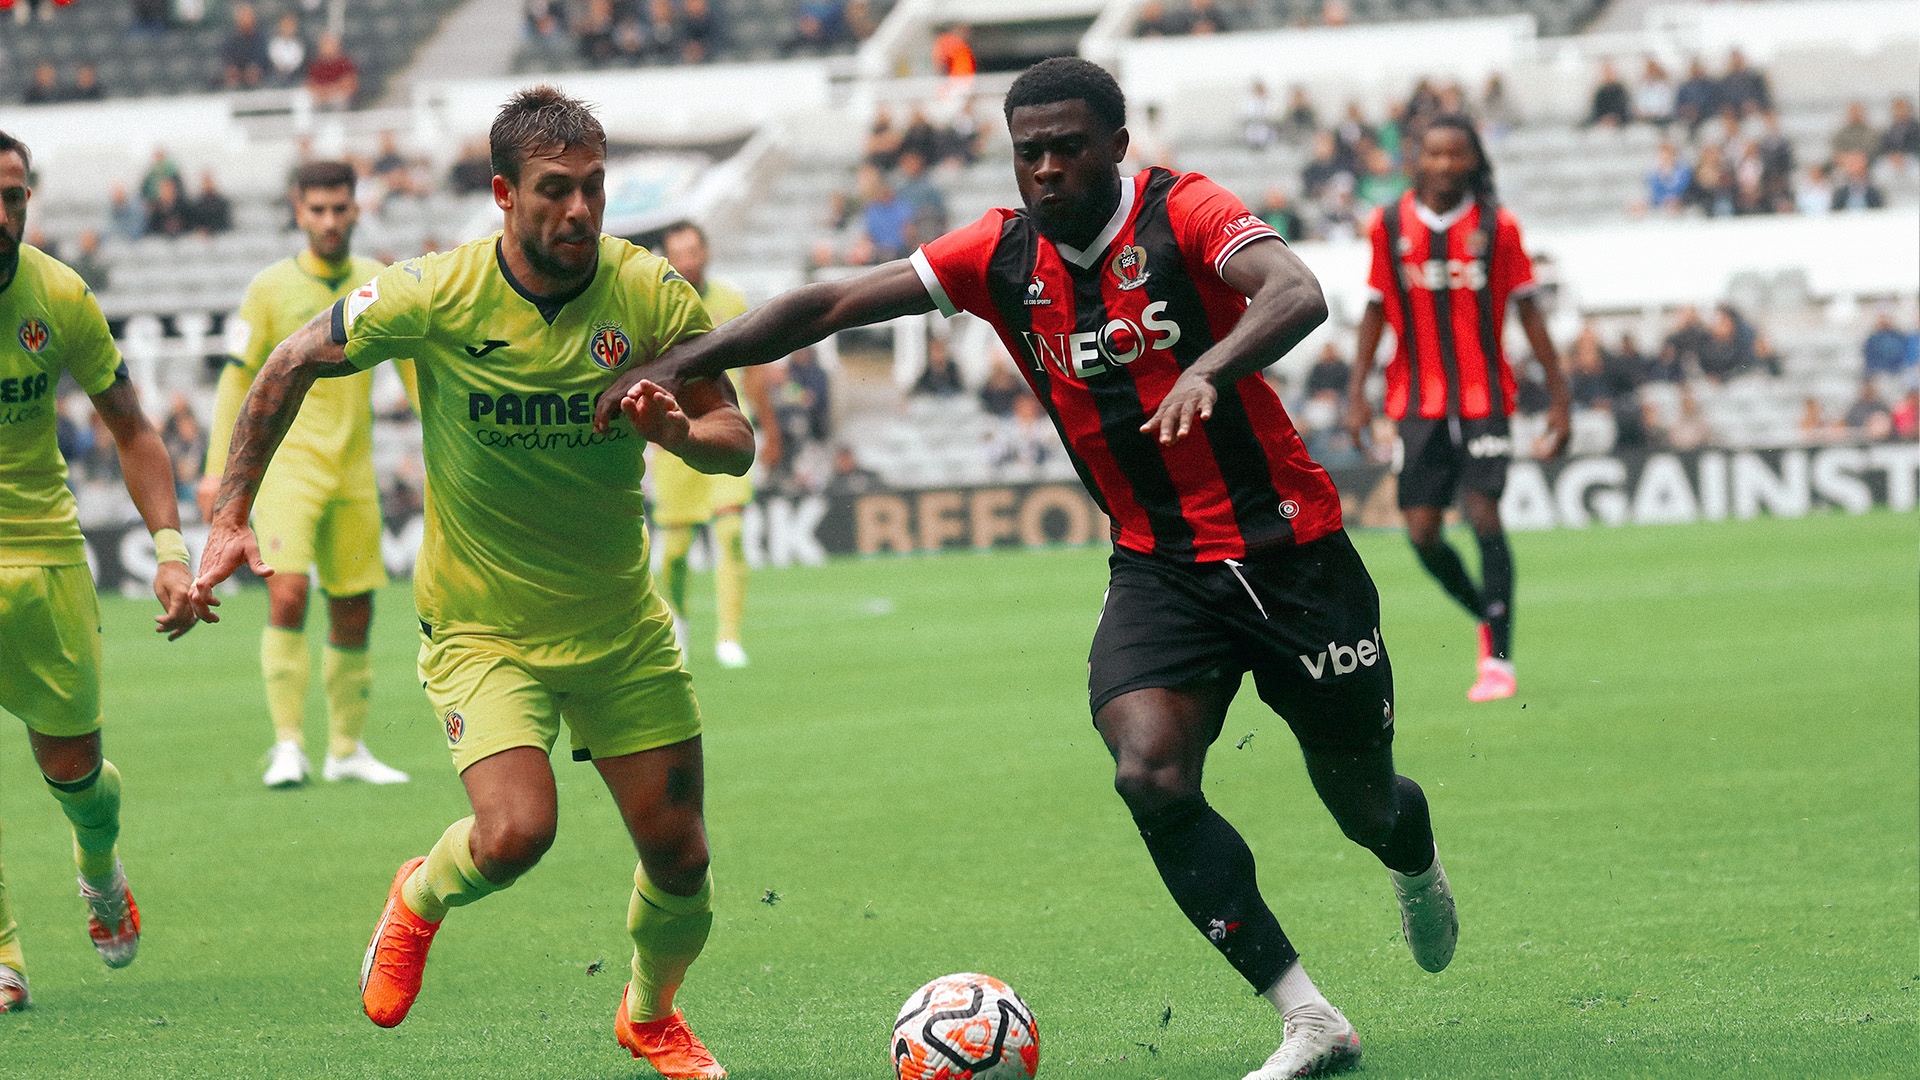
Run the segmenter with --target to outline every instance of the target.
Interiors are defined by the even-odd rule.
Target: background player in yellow
[[[655,495],[653,513],[667,578],[667,597],[675,616],[675,630],[683,651],[687,646],[685,607],[689,554],[698,525],[708,524],[714,548],[717,619],[715,654],[722,667],[739,668],[748,663],[741,636],[748,572],[742,537],[742,512],[753,499],[751,478],[701,473],[663,449],[650,453],[649,468]],[[747,311],[748,303],[738,288],[707,276],[709,250],[704,230],[689,221],[667,227],[661,247],[668,261],[696,290],[715,327]],[[742,406],[750,420],[772,418],[764,368],[750,368],[742,372]],[[778,425],[765,427],[766,459],[779,459]]]
[[[376,784],[406,783],[408,775],[375,759],[362,740],[370,708],[368,641],[374,590],[387,582],[380,551],[381,517],[372,459],[371,373],[317,383],[303,404],[261,486],[253,514],[264,558],[276,573],[269,580],[269,624],[263,631],[260,651],[269,715],[277,736],[263,780],[271,788],[304,784],[311,772],[303,731],[311,662],[305,630],[311,569],[327,597],[329,629],[322,667],[330,733],[322,774],[327,781],[354,779]],[[246,326],[247,345],[220,376],[199,500],[203,516],[209,518],[239,406],[274,346],[384,268],[379,261],[350,254],[357,214],[354,167],[344,162],[305,163],[295,172],[294,218],[307,237],[306,249],[265,269],[251,282],[236,317]],[[411,363],[400,368],[411,390]]]
[[[153,588],[165,611],[155,620],[172,641],[193,627],[187,550],[181,537],[171,464],[161,438],[143,413],[97,302],[75,272],[22,240],[30,189],[30,153],[19,141],[0,131],[0,708],[24,721],[37,764],[74,830],[76,859],[93,943],[109,967],[122,967],[134,960],[141,922],[117,854],[121,785],[118,770],[103,758],[100,730],[100,617],[64,460],[56,444],[56,396],[63,369],[87,392],[114,440],[128,491],[153,537],[159,562]],[[30,1005],[25,965],[5,885],[0,882],[0,1014]]]
[[[474,810],[396,874],[362,966],[362,1007],[381,1026],[400,1024],[416,999],[429,945],[447,911],[507,887],[536,864],[555,838],[558,794],[549,755],[564,719],[576,760],[591,760],[607,785],[641,857],[629,906],[634,974],[614,1017],[617,1041],[671,1078],[725,1076],[673,1006],[674,993],[704,944],[712,919],[699,711],[648,565],[641,485],[644,442],[656,441],[698,469],[743,474],[752,466],[753,433],[724,380],[691,384],[678,401],[656,385],[639,394],[626,423],[595,433],[593,403],[613,375],[711,327],[695,290],[663,260],[599,230],[605,203],[605,133],[584,105],[546,86],[518,93],[498,114],[491,133],[494,200],[506,214],[503,234],[393,266],[276,347],[242,406],[193,600],[212,622],[212,587],[244,563],[270,575],[246,520],[274,446],[316,378],[342,376],[392,358],[416,360],[427,476],[426,528],[414,586],[422,633],[420,672]]]

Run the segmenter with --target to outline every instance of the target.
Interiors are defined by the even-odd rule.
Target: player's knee
[[[1395,807],[1389,804],[1346,811],[1337,816],[1338,823],[1344,834],[1354,843],[1367,848],[1378,848],[1386,844],[1392,835],[1398,822],[1398,815]]]
[[[674,838],[674,842],[663,844],[648,844],[642,851],[642,861],[649,878],[668,891],[680,895],[690,895],[698,890],[707,876],[710,862],[710,852],[703,830],[692,830],[690,834]]]
[[[477,822],[470,836],[470,845],[475,862],[490,879],[501,880],[496,871],[508,878],[516,878],[532,869],[553,845],[558,823],[550,816],[531,814],[490,822]]]
[[[1197,791],[1197,785],[1191,784],[1177,764],[1124,759],[1117,765],[1114,785],[1117,792],[1135,816],[1158,809]]]

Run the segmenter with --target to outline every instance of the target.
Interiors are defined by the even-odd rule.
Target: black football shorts
[[[1512,448],[1507,418],[1500,416],[1452,422],[1444,418],[1412,418],[1399,421],[1394,461],[1398,479],[1398,506],[1403,510],[1419,507],[1447,508],[1453,504],[1457,489],[1481,493],[1497,501],[1504,490]]]
[[[1220,678],[1232,693],[1250,671],[1261,699],[1287,722],[1304,748],[1356,753],[1392,744],[1393,692],[1390,664],[1379,632],[1379,603],[1374,584],[1344,530],[1308,543],[1271,549],[1240,560],[1183,564],[1116,546],[1110,560],[1110,585],[1088,659],[1090,704],[1094,716],[1117,696],[1139,689],[1179,687]]]

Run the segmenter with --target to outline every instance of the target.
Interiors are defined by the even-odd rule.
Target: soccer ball
[[[896,1080],[1031,1080],[1037,1070],[1039,1055],[1038,1034],[1031,1010],[1010,987],[997,979],[977,973],[960,973],[937,978],[914,992],[901,1009],[893,1029],[891,1051]]]

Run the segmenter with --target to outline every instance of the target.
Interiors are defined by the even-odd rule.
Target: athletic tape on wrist
[[[189,563],[189,553],[181,533],[177,529],[164,528],[152,533],[157,561],[161,563],[176,562],[184,565]]]

